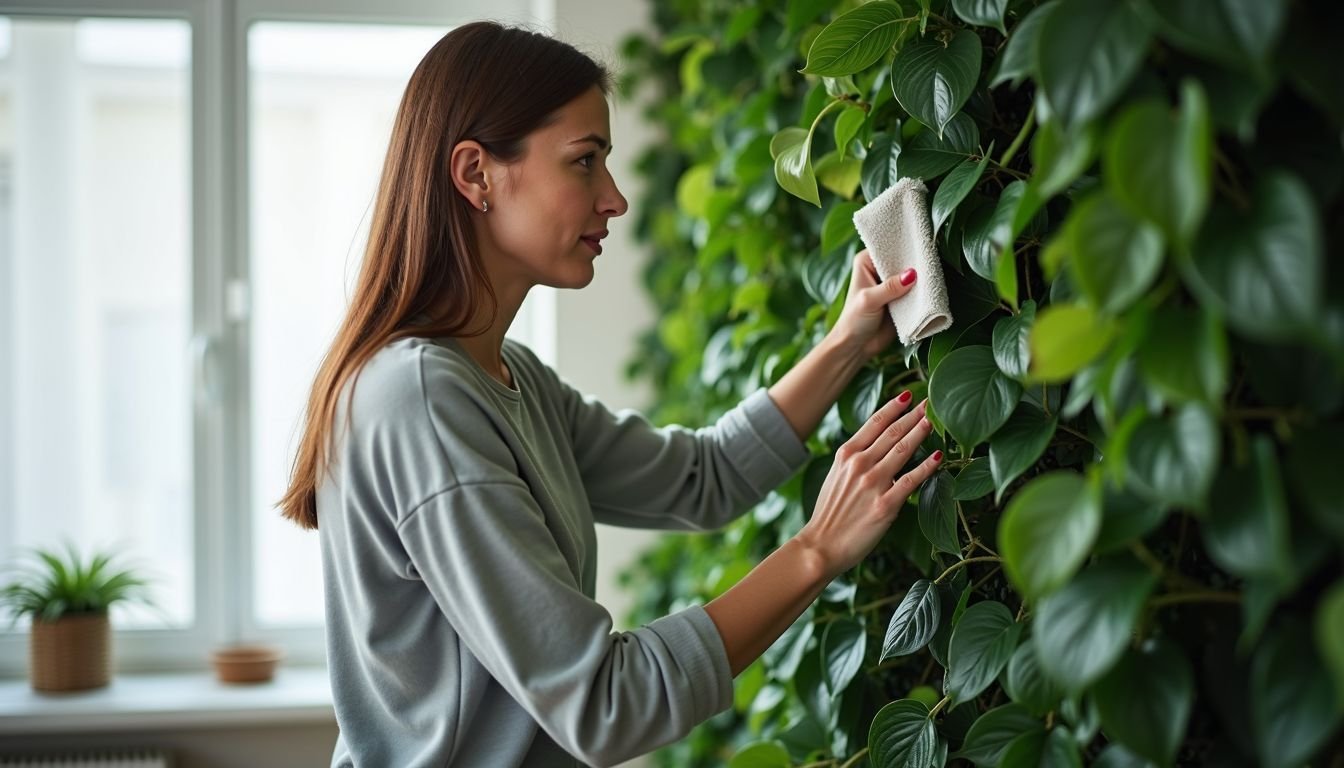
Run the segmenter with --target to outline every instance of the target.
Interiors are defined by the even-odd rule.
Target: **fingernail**
[[[899,275],[899,280],[902,286],[907,286],[913,283],[916,278],[916,270],[912,268],[908,268]]]
[[[932,456],[933,461],[936,463],[941,461],[944,453],[940,450],[936,450]]]
[[[908,389],[898,396],[897,400],[902,403],[907,403],[911,398],[911,393]]]

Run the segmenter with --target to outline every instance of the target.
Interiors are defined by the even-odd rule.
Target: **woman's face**
[[[611,143],[608,106],[602,90],[594,87],[558,110],[553,121],[527,136],[523,158],[509,165],[486,161],[489,190],[485,197],[490,209],[479,216],[479,230],[487,255],[510,278],[560,288],[581,288],[593,280],[595,258],[601,251],[601,239],[607,235],[607,220],[624,214],[629,206],[615,184],[607,166]]]

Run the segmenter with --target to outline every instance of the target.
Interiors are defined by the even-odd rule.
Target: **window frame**
[[[260,626],[255,618],[250,433],[251,429],[249,280],[250,212],[248,31],[255,22],[285,22],[431,25],[449,27],[482,17],[551,29],[556,0],[512,0],[527,12],[503,13],[492,0],[460,0],[448,6],[440,0],[384,0],[376,5],[361,0],[0,0],[0,16],[56,18],[133,18],[186,20],[190,25],[191,300],[193,373],[192,458],[194,622],[185,629],[115,629],[113,661],[119,673],[205,669],[210,648],[238,640],[281,644],[291,665],[321,665],[325,659],[325,643],[321,627],[275,628]],[[0,678],[26,675],[28,634],[26,626],[0,627]],[[545,318],[554,317],[554,295],[542,291],[537,309]],[[554,336],[539,339],[542,350],[554,350]],[[541,318],[534,325],[550,328]]]

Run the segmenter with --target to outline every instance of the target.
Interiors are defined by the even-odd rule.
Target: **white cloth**
[[[934,239],[928,201],[928,191],[921,179],[908,177],[900,180],[856,212],[853,217],[856,228],[870,255],[880,279],[884,281],[912,267],[917,271],[917,279],[911,291],[887,305],[902,344],[913,344],[948,328],[953,322],[941,262]]]

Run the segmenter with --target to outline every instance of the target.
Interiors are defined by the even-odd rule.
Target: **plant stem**
[[[1086,435],[1063,423],[1057,425],[1058,429],[1062,430],[1083,440],[1090,444],[1095,445],[1094,441]]]
[[[895,595],[873,601],[855,608],[854,612],[858,614],[894,603],[898,602],[903,599],[905,595]]]
[[[1014,140],[998,161],[1000,166],[1007,166],[1021,147],[1027,137],[1034,127],[1035,115],[1035,103],[1030,109],[1026,119]]]
[[[1002,562],[1002,558],[995,556],[980,556],[961,560],[949,567],[939,576],[934,581],[935,584],[942,583],[947,577],[960,568],[976,562]]]
[[[950,696],[944,696],[935,706],[929,713],[930,720],[934,717],[950,702]]]
[[[1171,605],[1187,603],[1224,603],[1237,604],[1241,602],[1241,594],[1233,592],[1199,591],[1164,594],[1152,599],[1151,606],[1155,609]]]
[[[857,764],[868,753],[869,749],[866,746],[840,766],[842,768],[851,768]]]

